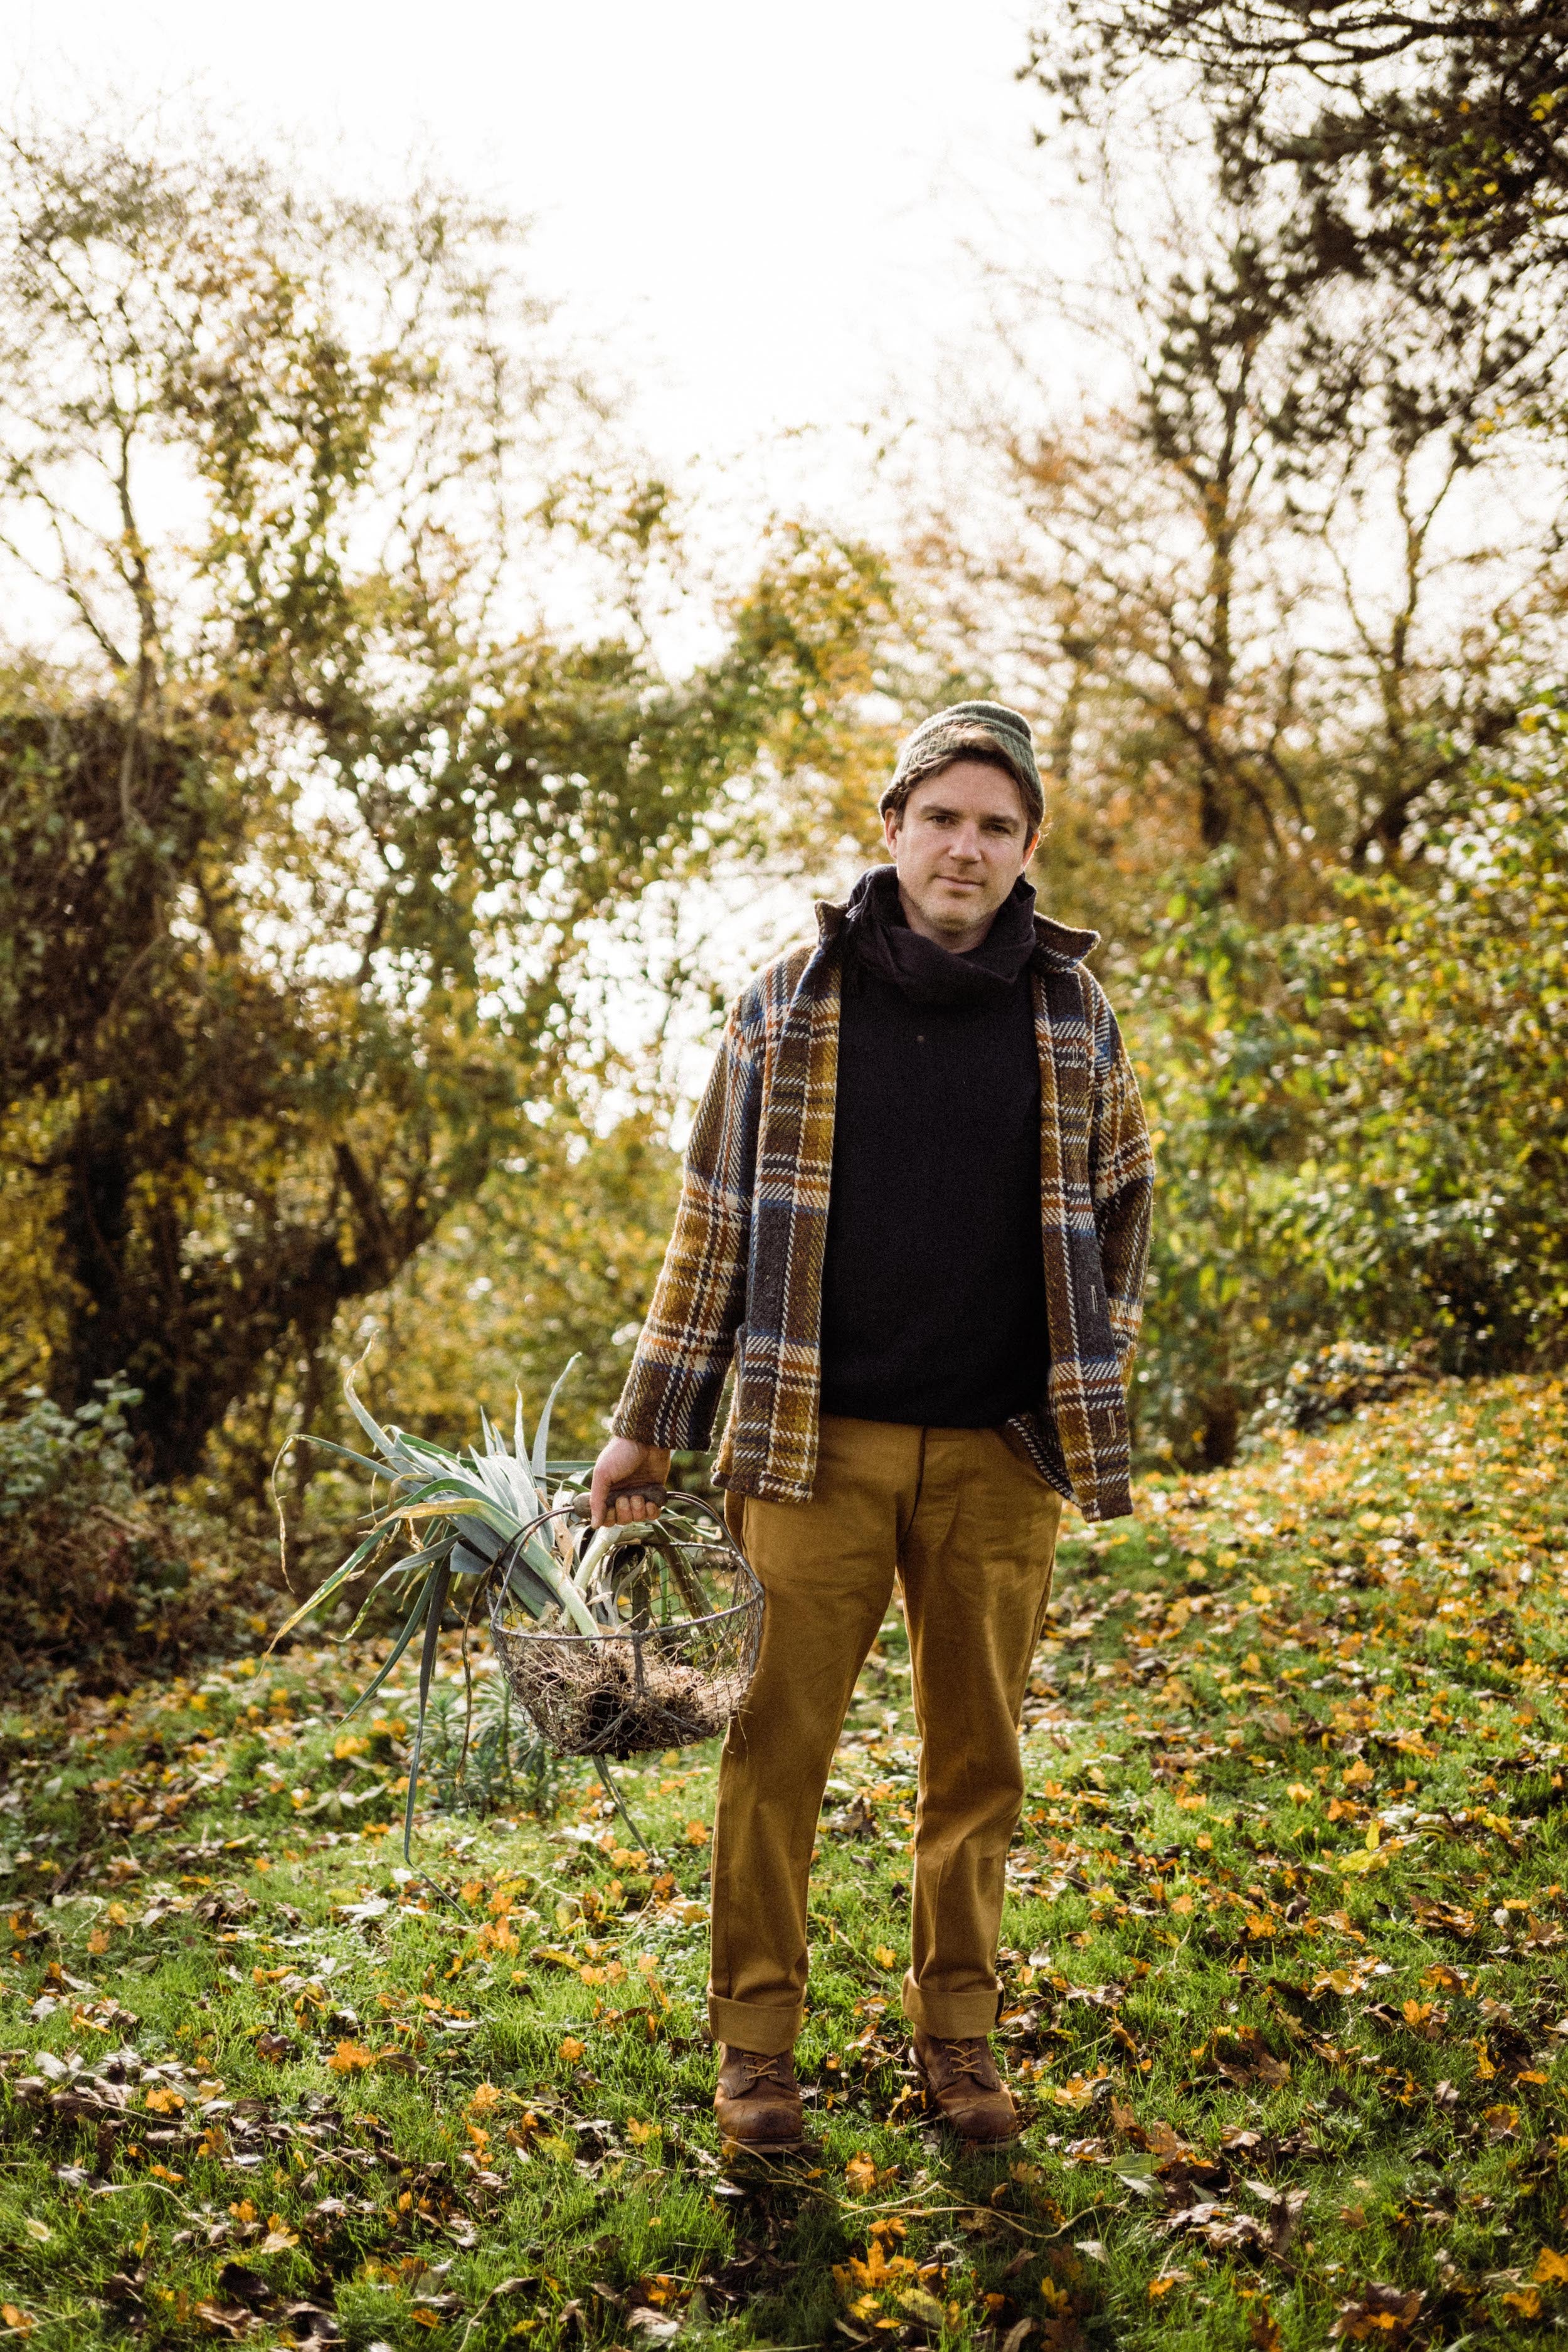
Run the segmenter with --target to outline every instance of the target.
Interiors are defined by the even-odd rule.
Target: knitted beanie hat
[[[971,700],[944,708],[925,719],[902,744],[892,777],[880,798],[880,811],[901,807],[913,785],[975,751],[985,739],[1003,758],[1018,784],[1032,826],[1038,826],[1044,817],[1044,794],[1028,720],[1011,707],[985,700]]]

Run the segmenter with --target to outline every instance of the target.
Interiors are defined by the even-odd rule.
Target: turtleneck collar
[[[1036,947],[1035,890],[1021,876],[998,911],[983,943],[964,954],[955,954],[910,928],[901,908],[895,868],[888,865],[868,870],[857,883],[845,908],[845,941],[854,959],[920,1003],[982,1006],[996,1003],[1009,992],[1028,961]]]

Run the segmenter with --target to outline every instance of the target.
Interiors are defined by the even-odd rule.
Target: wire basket
[[[666,1496],[658,1519],[626,1527],[601,1571],[590,1606],[605,1631],[599,1637],[540,1629],[512,1601],[507,1579],[512,1555],[547,1521],[584,1516],[584,1498],[539,1516],[498,1560],[489,1612],[492,1641],[512,1691],[548,1746],[561,1755],[619,1758],[692,1745],[723,1733],[744,1696],[755,1666],[763,1624],[763,1590],[716,1510],[703,1496],[674,1494]]]

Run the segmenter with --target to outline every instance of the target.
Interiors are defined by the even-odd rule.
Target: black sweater
[[[896,981],[897,959],[856,952],[852,926],[842,996],[831,1193],[824,1272],[822,1411],[874,1421],[951,1427],[994,1427],[1042,1397],[1048,1366],[1040,1212],[1039,1072],[1027,966],[957,1002],[926,1002]],[[895,926],[901,920],[883,885],[877,916]]]

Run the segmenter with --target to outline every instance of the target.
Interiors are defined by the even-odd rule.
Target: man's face
[[[915,787],[900,814],[889,813],[884,833],[897,869],[903,909],[911,928],[960,953],[978,945],[1031,857],[1038,835],[1029,829],[1019,789],[1008,774],[984,761],[963,759]]]

